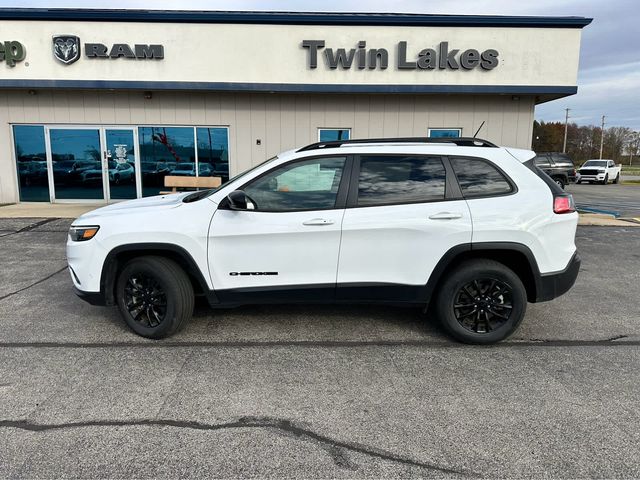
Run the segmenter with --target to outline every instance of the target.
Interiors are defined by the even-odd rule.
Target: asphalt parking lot
[[[595,213],[609,213],[624,218],[636,218],[640,217],[640,185],[607,184],[609,185],[589,184],[584,183],[582,184],[571,184],[566,187],[566,191],[573,195],[577,206],[584,211],[591,211]]]
[[[301,306],[251,307],[212,312],[201,306],[185,331],[167,341],[152,342],[129,333],[114,308],[91,307],[75,297],[65,267],[64,244],[69,220],[0,219],[0,478],[79,477],[276,477],[299,478],[454,477],[640,477],[640,227],[579,227],[577,242],[584,264],[577,283],[568,294],[549,303],[530,305],[523,325],[511,340],[494,347],[464,347],[445,338],[436,325],[417,310],[358,306]]]

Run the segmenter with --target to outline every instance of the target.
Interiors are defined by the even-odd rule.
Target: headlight
[[[99,230],[99,226],[72,226],[70,229],[69,234],[72,241],[85,241],[89,240],[95,236]]]

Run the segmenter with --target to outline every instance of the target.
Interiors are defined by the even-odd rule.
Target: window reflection
[[[111,199],[133,199],[137,197],[136,187],[134,138],[132,130],[106,129],[106,144],[107,153],[110,196]]]
[[[451,163],[454,170],[463,193],[465,197],[496,195],[506,194],[512,192],[512,187],[502,174],[493,166],[486,161],[478,159],[462,158],[452,158]]]
[[[19,195],[20,201],[50,201],[48,181],[48,172],[46,158],[46,150],[44,136],[44,126],[38,126],[16,125],[13,129],[14,136],[15,154],[19,184]]]
[[[350,129],[319,129],[319,141],[322,142],[333,141],[346,140],[350,139]]]
[[[214,128],[196,128],[196,132],[198,153],[198,161],[199,165],[198,172],[198,176],[213,176],[220,177],[223,183],[229,180],[228,145],[228,129],[223,127],[216,127]]]
[[[440,158],[434,157],[379,156],[361,157],[358,198],[358,206],[365,206],[440,200],[444,198],[446,173]]]
[[[50,137],[53,172],[56,199],[104,199],[102,180],[102,176],[99,129],[52,129],[49,132]]]
[[[138,131],[140,147],[142,183],[143,196],[157,195],[164,187],[164,177],[168,175],[174,175],[174,170],[178,169],[178,174],[195,176],[195,170],[191,171],[183,169],[185,163],[195,164],[194,128],[190,127],[139,127]]]
[[[332,157],[330,158],[316,159],[299,162],[283,166],[259,178],[244,188],[245,192],[255,203],[257,210],[270,211],[316,210],[334,208],[346,157]]]

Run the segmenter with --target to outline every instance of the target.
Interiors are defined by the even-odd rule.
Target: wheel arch
[[[466,260],[475,259],[490,259],[500,262],[515,272],[524,284],[529,302],[535,302],[538,296],[540,274],[538,266],[533,254],[527,246],[516,242],[482,242],[480,243],[472,243],[455,246],[445,253],[434,269],[426,285],[426,304],[430,301],[441,282],[450,271]]]
[[[137,257],[153,255],[168,258],[176,262],[186,272],[190,279],[195,293],[206,295],[210,303],[217,303],[214,293],[209,287],[202,272],[193,258],[184,248],[173,244],[161,243],[137,243],[123,245],[116,247],[109,252],[104,261],[100,279],[100,290],[106,305],[115,305],[115,285],[118,274],[122,267],[130,260]]]

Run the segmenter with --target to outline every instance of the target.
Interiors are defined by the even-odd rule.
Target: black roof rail
[[[385,138],[363,139],[343,140],[319,142],[308,145],[297,150],[299,152],[327,148],[336,148],[344,145],[363,144],[388,143],[449,143],[457,146],[478,147],[488,147],[497,148],[497,146],[491,142],[479,138],[469,137],[441,138],[411,137],[403,137],[399,138]]]

